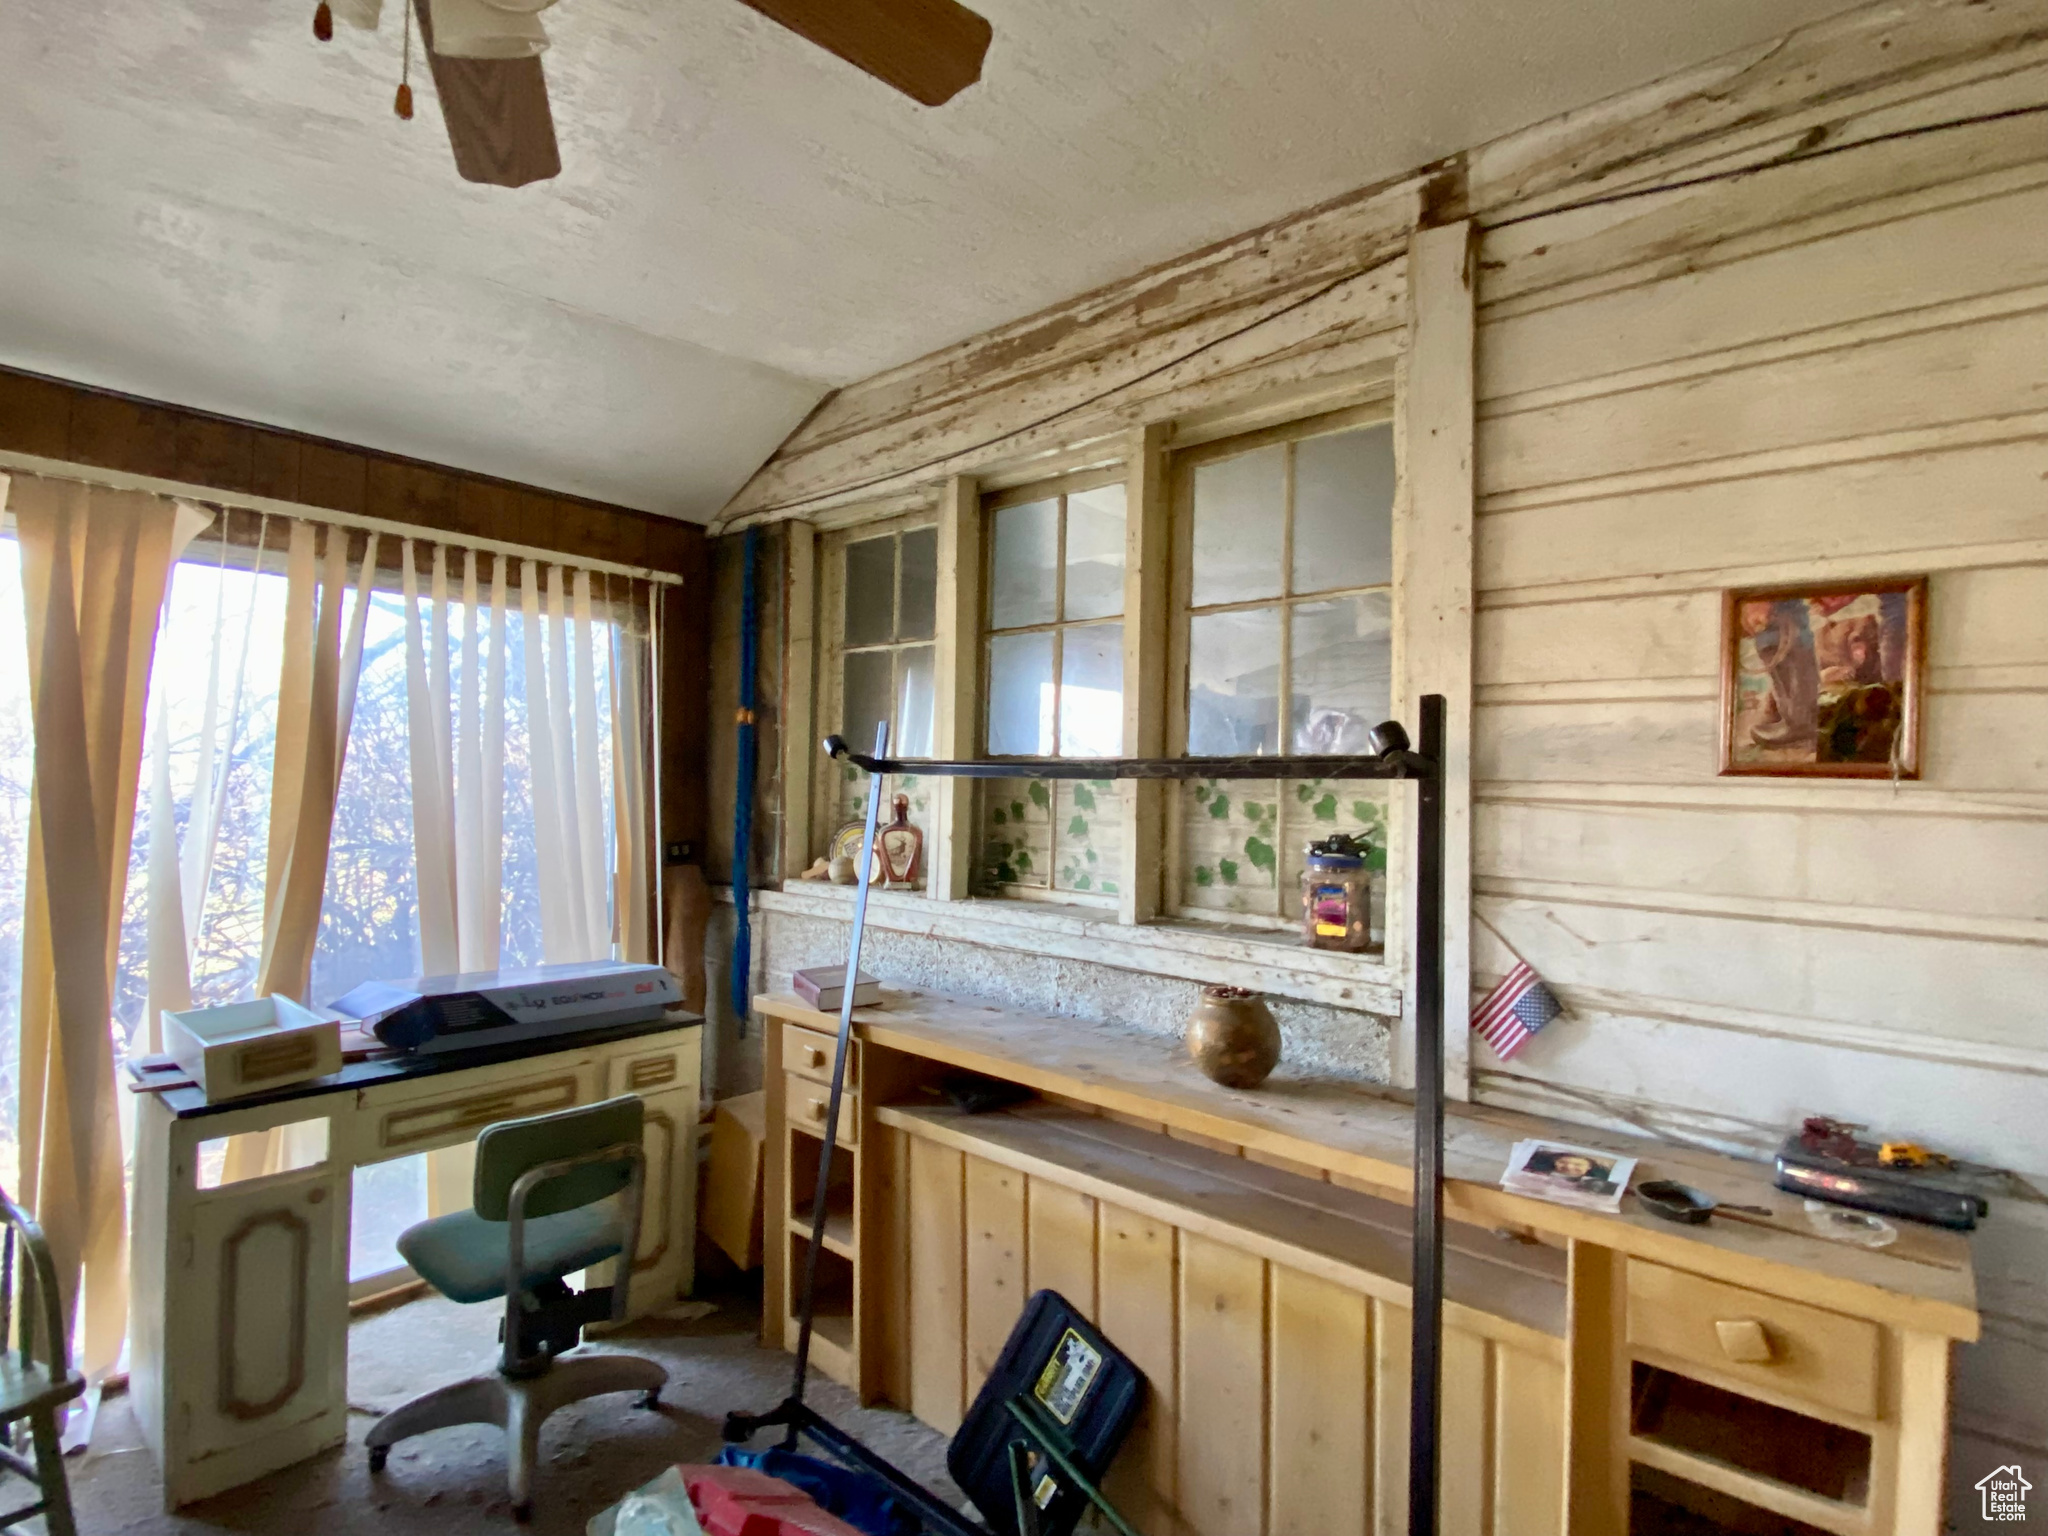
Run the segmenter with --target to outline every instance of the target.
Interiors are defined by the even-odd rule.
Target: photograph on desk
[[[1617,1212],[1636,1165],[1636,1159],[1607,1151],[1563,1143],[1532,1139],[1516,1142],[1500,1184],[1504,1189],[1563,1204],[1610,1213]]]

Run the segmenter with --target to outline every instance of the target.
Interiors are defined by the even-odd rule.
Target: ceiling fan
[[[554,0],[400,0],[406,9],[408,71],[411,21],[416,15],[460,176],[469,181],[512,187],[555,176],[562,169],[540,55],[548,43],[538,15]],[[979,78],[993,31],[987,19],[953,0],[739,0],[750,8],[928,107],[942,104]],[[331,38],[334,11],[358,27],[376,27],[382,0],[321,0],[315,15],[315,36]],[[411,117],[410,84],[400,85],[396,109],[401,117]]]

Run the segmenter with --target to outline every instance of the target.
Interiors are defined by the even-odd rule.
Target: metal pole
[[[1435,1536],[1437,1528],[1442,1281],[1443,1127],[1444,1122],[1443,1007],[1444,795],[1445,699],[1432,693],[1420,699],[1420,754],[1435,770],[1418,781],[1417,877],[1415,903],[1415,1096],[1409,1504],[1410,1536]]]
[[[855,897],[835,1056],[802,1281],[799,1334],[790,1400],[801,1405],[804,1398],[810,1348],[814,1327],[816,1269],[827,1219],[827,1203],[832,1160],[835,1150],[863,941],[871,871],[884,779],[871,775],[861,858],[856,868]],[[875,755],[878,759],[886,754],[889,727],[886,721],[876,725]],[[785,1449],[793,1449],[798,1435],[798,1425],[790,1423]]]

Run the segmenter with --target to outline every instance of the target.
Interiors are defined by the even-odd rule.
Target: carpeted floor
[[[206,1532],[264,1532],[290,1536],[453,1536],[521,1530],[510,1517],[501,1434],[487,1425],[441,1430],[397,1446],[383,1475],[371,1478],[360,1438],[376,1415],[430,1387],[476,1373],[494,1355],[497,1310],[423,1298],[355,1322],[350,1335],[349,1445],[169,1516],[161,1508],[161,1482],[124,1396],[106,1400],[90,1453],[69,1463],[80,1531],[88,1536],[162,1536]],[[671,1463],[710,1460],[720,1447],[719,1426],[727,1409],[772,1407],[789,1389],[790,1356],[758,1347],[756,1302],[741,1294],[720,1300],[716,1311],[698,1321],[642,1323],[606,1344],[659,1359],[672,1375],[660,1412],[640,1411],[625,1394],[595,1399],[560,1410],[543,1427],[532,1531],[545,1536],[581,1536],[587,1519]],[[904,1413],[856,1407],[851,1393],[816,1376],[809,1396],[816,1405],[906,1471],[951,1498],[958,1494],[944,1474],[945,1439]],[[0,1488],[0,1508],[13,1507],[20,1484]]]

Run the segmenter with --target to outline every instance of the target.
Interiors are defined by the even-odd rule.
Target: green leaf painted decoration
[[[1001,806],[993,809],[991,817],[992,824],[998,826],[1006,825],[1008,819],[1005,811]]]
[[[1239,865],[1231,859],[1225,858],[1219,860],[1218,869],[1224,884],[1234,885],[1238,882]]]
[[[1114,882],[1106,880],[1100,883],[1099,890],[1105,894],[1117,894],[1117,887]]]
[[[1050,809],[1050,792],[1044,780],[1032,780],[1029,785],[1028,796],[1032,803],[1042,809]]]
[[[1208,803],[1208,808],[1212,817],[1219,820],[1225,819],[1229,816],[1230,802],[1228,796],[1218,793]]]
[[[1297,799],[1304,804],[1311,800],[1315,792],[1315,786],[1309,782],[1297,782],[1295,788]]]
[[[1206,865],[1198,865],[1193,870],[1193,875],[1196,885],[1203,887],[1209,887],[1214,883],[1215,877],[1214,871]]]
[[[1194,792],[1195,797],[1198,802],[1206,802],[1213,792],[1211,786],[1205,783],[1197,783]]]
[[[1246,856],[1253,866],[1270,874],[1274,872],[1276,865],[1275,853],[1272,844],[1255,837],[1247,838],[1244,846]]]
[[[1028,872],[1032,867],[1032,860],[1029,851],[1023,848],[1019,848],[1011,855],[1016,868],[1021,872]]]
[[[1070,822],[1067,829],[1068,836],[1079,838],[1087,836],[1089,828],[1087,820],[1082,815],[1075,815]]]
[[[1087,873],[1083,872],[1073,879],[1072,884],[1074,889],[1084,891],[1090,889],[1093,880]]]
[[[1368,851],[1365,862],[1368,870],[1380,873],[1385,873],[1387,866],[1387,850],[1382,846],[1371,846]]]
[[[1086,863],[1093,864],[1098,862],[1098,856],[1096,851],[1092,846],[1084,850]]]
[[[1086,785],[1076,785],[1073,794],[1074,804],[1080,811],[1093,812],[1096,808],[1096,803],[1094,795]]]
[[[1025,814],[1024,803],[1020,800],[1013,800],[1010,807],[1013,818],[1019,822],[1023,821]]]
[[[1376,809],[1367,802],[1360,800],[1354,800],[1351,807],[1351,812],[1355,820],[1369,824],[1376,823],[1378,819]]]
[[[1312,812],[1318,822],[1334,822],[1337,814],[1337,802],[1334,793],[1326,793],[1313,805]]]

